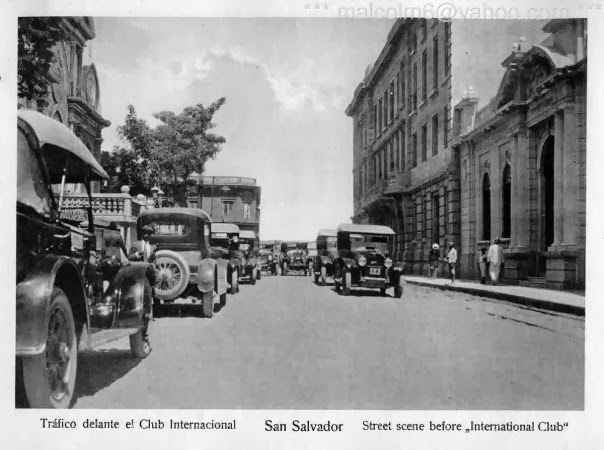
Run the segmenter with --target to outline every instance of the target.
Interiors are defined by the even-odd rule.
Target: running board
[[[127,328],[105,329],[99,329],[93,328],[91,333],[87,333],[87,327],[83,327],[82,334],[80,341],[79,351],[90,351],[103,344],[127,337],[137,332],[138,328]]]

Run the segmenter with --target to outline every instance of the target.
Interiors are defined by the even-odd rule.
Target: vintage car
[[[214,296],[217,295],[222,306],[226,305],[226,296],[228,289],[228,277],[227,260],[219,255],[213,255],[209,239],[211,219],[205,211],[195,208],[171,207],[173,208],[156,208],[142,211],[137,220],[137,232],[140,240],[142,227],[151,227],[154,231],[149,241],[156,249],[153,263],[156,271],[155,293],[157,298],[165,303],[171,303],[179,297],[191,298],[193,302],[201,301],[203,315],[210,319],[214,314]]]
[[[76,378],[88,373],[78,373],[78,351],[92,349],[108,341],[129,335],[131,352],[135,358],[146,358],[151,351],[150,336],[153,313],[153,286],[155,282],[155,272],[152,265],[144,262],[124,264],[114,256],[108,257],[97,254],[94,217],[92,208],[91,183],[109,177],[85,145],[63,124],[35,111],[21,110],[18,115],[17,138],[16,327],[16,345],[17,389],[23,388],[27,402],[32,408],[67,408],[73,404]],[[87,218],[87,230],[78,226],[81,221],[71,223],[61,216],[66,183],[84,184],[89,199],[81,205],[82,216]],[[59,192],[57,200],[53,192],[53,184]]]
[[[337,237],[336,231],[331,229],[320,229],[317,235],[316,241],[317,257],[314,259],[313,266],[314,279],[315,283],[325,286],[326,284],[327,277],[333,277],[334,271],[334,260],[338,254],[336,245]]]
[[[375,225],[340,224],[337,229],[337,245],[338,255],[334,262],[334,278],[336,291],[342,290],[343,295],[349,295],[353,286],[368,288],[379,288],[382,295],[386,295],[386,290],[390,287],[394,287],[394,296],[399,299],[403,295],[403,268],[401,264],[394,264],[390,256],[389,249],[394,231],[387,226]]]
[[[308,243],[304,242],[284,242],[282,245],[282,252],[284,255],[282,261],[282,275],[287,275],[291,273],[302,274],[306,276],[309,272],[306,249]]]
[[[256,281],[261,279],[261,264],[257,256],[259,242],[255,232],[250,230],[241,230],[239,237],[239,250],[243,253],[245,261],[240,277],[240,281],[249,281],[253,286],[256,282]]]
[[[270,241],[260,241],[260,247],[261,255],[259,255],[262,262],[262,272],[269,274],[276,275],[280,274],[282,257],[281,250],[281,242],[272,240]]]
[[[312,241],[308,243],[307,248],[307,260],[309,267],[309,275],[311,275],[312,277],[313,272],[313,268],[314,262],[318,254],[317,249],[317,245],[315,241]]]
[[[239,292],[239,283],[245,261],[245,257],[242,251],[239,250],[239,239],[240,231],[238,225],[231,223],[221,223],[217,222],[212,224],[211,229],[210,242],[212,247],[212,251],[214,256],[228,261],[227,268],[227,278],[230,284],[230,293],[234,294]]]

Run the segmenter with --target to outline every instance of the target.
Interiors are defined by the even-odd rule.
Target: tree
[[[204,172],[205,164],[210,158],[214,159],[221,149],[221,144],[226,143],[225,138],[209,132],[215,126],[212,120],[215,113],[226,101],[224,97],[214,102],[206,108],[201,103],[184,109],[182,113],[176,114],[170,111],[163,111],[153,115],[162,122],[153,132],[153,143],[150,157],[154,168],[157,173],[160,186],[173,201],[177,205],[186,205],[186,193],[189,176],[194,172],[201,174]]]
[[[65,32],[60,25],[62,19],[58,17],[20,17],[18,21],[18,93],[19,97],[29,100],[46,95],[51,81],[48,76],[49,71],[55,55],[52,49],[57,43],[66,38]]]

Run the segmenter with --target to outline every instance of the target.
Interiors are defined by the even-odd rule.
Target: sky
[[[208,105],[222,96],[227,102],[214,116],[215,132],[227,139],[216,159],[208,162],[204,175],[253,177],[262,189],[260,235],[262,239],[313,240],[319,228],[335,228],[339,223],[349,222],[353,212],[352,165],[352,120],[344,112],[368,65],[375,61],[385,43],[392,21],[294,18],[97,18],[95,22],[96,38],[88,44],[87,56],[95,63],[99,75],[101,112],[113,124],[103,131],[103,151],[121,143],[115,128],[123,123],[128,104],[134,105],[139,116],[154,126],[158,123],[151,114],[164,110],[179,112],[185,107],[199,103]],[[495,93],[503,72],[500,64],[527,24],[515,29],[511,20],[494,35],[493,20],[462,27],[453,43],[460,42],[461,54],[454,53],[455,61],[473,68],[478,61],[489,73],[454,68],[454,97],[459,96],[463,87],[475,85],[483,104]],[[496,39],[484,41],[488,32]]]

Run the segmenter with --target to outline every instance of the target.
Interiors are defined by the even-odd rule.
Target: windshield
[[[254,240],[252,239],[240,238],[240,244],[239,248],[244,251],[253,251],[254,249]]]
[[[388,248],[388,236],[384,235],[366,234],[350,234],[350,245],[352,251],[357,251],[368,250],[377,251],[383,253],[387,252]]]

